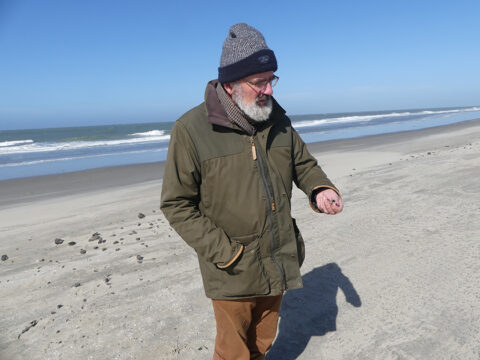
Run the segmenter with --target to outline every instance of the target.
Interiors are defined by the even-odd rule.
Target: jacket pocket
[[[239,237],[232,237],[231,240],[245,246],[243,252],[237,261],[231,266],[226,269],[222,270],[221,276],[222,282],[221,291],[225,297],[246,297],[258,295],[267,295],[270,291],[270,286],[265,274],[262,261],[261,262],[258,234]]]
[[[297,247],[297,251],[299,267],[301,267],[304,261],[305,257],[305,246],[303,238],[298,227],[297,226],[296,221],[293,217],[292,219],[295,235]]]

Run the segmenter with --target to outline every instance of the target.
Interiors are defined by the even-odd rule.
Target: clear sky
[[[260,30],[275,53],[279,64],[277,75],[281,77],[274,95],[289,114],[298,114],[480,105],[480,0],[424,1],[315,0],[309,1],[222,1],[64,0],[0,0],[0,129],[163,121],[174,120],[189,108],[202,102],[206,82],[217,77],[222,44],[230,26],[238,22],[246,22]]]

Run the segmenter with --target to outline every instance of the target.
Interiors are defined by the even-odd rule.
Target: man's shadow
[[[336,320],[338,309],[336,302],[337,291],[339,287],[343,292],[347,302],[356,307],[361,307],[361,300],[349,279],[342,272],[340,267],[335,263],[330,263],[321,267],[316,268],[302,277],[304,285],[302,289],[288,291],[283,298],[280,315],[281,317],[278,335],[266,358],[270,360],[295,360],[305,349],[312,336],[321,336],[331,331],[336,331]]]

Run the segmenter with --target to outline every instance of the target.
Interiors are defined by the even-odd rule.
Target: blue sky
[[[206,81],[216,78],[223,41],[231,25],[238,22],[246,22],[260,30],[277,56],[280,80],[275,90],[275,97],[289,114],[298,114],[480,105],[480,1],[299,1],[158,1],[84,0],[80,1],[52,0],[0,0],[0,129],[47,127],[174,120],[189,108],[202,102]]]

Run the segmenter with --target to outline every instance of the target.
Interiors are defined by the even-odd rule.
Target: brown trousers
[[[252,359],[261,360],[265,359],[265,354],[270,348],[276,335],[277,327],[282,296],[259,297],[249,298],[238,300],[212,300],[214,312],[216,320],[217,332],[213,360],[248,360]]]

